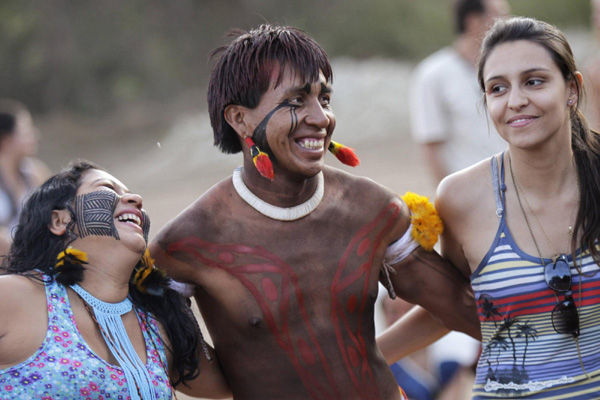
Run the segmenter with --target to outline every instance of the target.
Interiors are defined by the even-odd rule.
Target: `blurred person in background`
[[[420,144],[425,160],[437,185],[445,176],[471,165],[485,157],[493,155],[506,148],[506,143],[497,133],[482,105],[481,91],[478,85],[476,65],[482,38],[494,20],[509,15],[510,7],[506,0],[454,0],[453,5],[453,13],[455,29],[458,35],[453,44],[434,53],[421,62],[415,70],[410,90],[410,113],[411,133],[415,141]],[[476,363],[480,343],[460,333],[451,332],[434,345],[430,351],[438,352],[440,356],[454,358],[466,366]]]
[[[410,89],[410,122],[412,138],[421,146],[424,159],[430,170],[436,185],[447,175],[469,166],[485,157],[497,153],[505,148],[506,144],[497,134],[482,108],[480,90],[477,84],[476,63],[482,37],[496,18],[508,15],[510,8],[506,0],[454,0],[453,11],[455,27],[458,36],[452,45],[439,50],[422,61],[415,69]]]
[[[429,347],[419,350],[391,365],[390,366],[398,384],[402,387],[410,400],[465,400],[470,398],[470,390],[474,380],[473,365],[463,364],[453,356],[447,357],[436,353],[434,348],[438,343],[436,342]],[[400,298],[393,299],[387,296],[383,296],[380,303],[387,328],[412,309],[414,305]],[[471,354],[467,354],[467,359],[471,364],[476,361]],[[469,353],[469,349],[461,348],[456,350]]]
[[[600,52],[597,51],[586,63],[584,71],[584,79],[589,88],[587,91],[587,103],[585,107],[585,114],[591,128],[597,131],[600,130]],[[590,0],[591,10],[591,16],[592,28],[598,42],[600,42],[600,0]]]
[[[12,239],[12,230],[18,220],[23,201],[30,192],[46,180],[50,175],[50,171],[44,163],[35,157],[38,149],[38,137],[39,133],[34,124],[30,113],[24,105],[19,102],[8,99],[0,99],[0,255],[7,255]]]

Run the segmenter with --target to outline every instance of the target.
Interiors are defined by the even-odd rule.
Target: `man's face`
[[[311,177],[320,172],[324,164],[324,156],[335,126],[335,117],[330,106],[331,88],[321,73],[318,81],[312,82],[301,81],[297,74],[289,68],[281,68],[274,72],[269,90],[263,94],[257,107],[249,111],[250,120],[254,127],[253,139],[263,151],[269,150],[277,174],[287,172],[293,175],[301,175],[305,177]],[[275,87],[278,72],[283,74],[279,85]]]

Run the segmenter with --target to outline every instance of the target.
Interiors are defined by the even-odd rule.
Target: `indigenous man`
[[[380,277],[390,291],[427,308],[451,328],[479,336],[479,326],[467,279],[457,273],[452,283],[462,289],[460,298],[445,296],[452,288],[432,285],[436,274],[454,274],[436,253],[424,250],[411,237],[411,219],[408,207],[399,197],[373,182],[324,165],[326,149],[343,154],[331,139],[336,120],[330,105],[332,70],[325,51],[303,32],[295,28],[264,25],[240,36],[214,53],[219,57],[212,71],[207,99],[216,143],[224,153],[243,153],[243,164],[232,175],[214,186],[161,230],[150,248],[158,266],[165,268],[175,279],[194,285],[195,296],[235,400],[263,400],[402,399],[389,367],[377,348],[374,335],[374,307]],[[432,292],[438,293],[435,303],[420,300]]]

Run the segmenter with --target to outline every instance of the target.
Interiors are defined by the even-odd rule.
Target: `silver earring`
[[[573,105],[573,100],[572,99],[568,101],[568,105],[571,106]]]

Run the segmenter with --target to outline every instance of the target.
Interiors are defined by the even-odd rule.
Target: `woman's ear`
[[[53,210],[51,215],[51,219],[48,227],[51,232],[57,236],[61,236],[65,234],[68,225],[71,221],[71,217],[69,212],[65,208],[60,210]]]
[[[243,106],[239,105],[230,105],[225,108],[224,113],[224,118],[228,123],[237,133],[240,137],[244,137],[247,133],[247,129],[246,112],[247,108]]]
[[[569,82],[569,104],[577,104],[579,98],[579,93],[578,88],[583,88],[583,75],[577,71],[573,74],[573,78]]]

